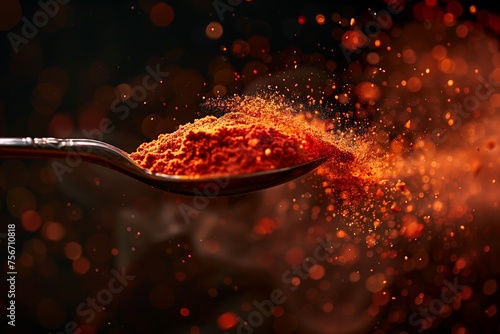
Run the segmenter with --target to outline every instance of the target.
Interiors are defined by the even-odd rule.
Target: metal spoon
[[[196,177],[170,175],[155,173],[145,169],[129,158],[128,154],[115,146],[99,141],[87,139],[27,138],[0,138],[0,158],[10,157],[33,158],[45,158],[66,159],[67,164],[72,167],[82,161],[100,165],[120,172],[154,187],[170,192],[184,195],[213,197],[241,194],[275,186],[297,178],[311,171],[326,161],[326,157],[317,159],[300,165],[273,170],[263,171],[249,174]]]

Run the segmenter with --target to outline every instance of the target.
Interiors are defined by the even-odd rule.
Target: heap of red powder
[[[162,134],[154,141],[141,144],[135,152],[130,154],[131,158],[145,168],[157,173],[197,177],[209,175],[227,175],[244,174],[298,165],[325,156],[336,158],[340,162],[349,162],[354,158],[351,153],[341,150],[326,139],[325,134],[309,126],[307,122],[294,117],[290,112],[279,111],[271,105],[261,105],[257,109],[254,101],[243,106],[238,106],[237,111],[229,112],[219,118],[208,116],[182,126],[176,131],[170,134]]]

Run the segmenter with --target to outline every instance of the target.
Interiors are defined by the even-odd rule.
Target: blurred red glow
[[[450,1],[446,6],[446,10],[450,13],[451,13],[456,17],[460,17],[463,13],[463,7],[461,3],[457,1]]]
[[[66,138],[70,137],[71,133],[72,133],[74,128],[73,121],[69,115],[65,114],[56,114],[51,120],[49,124],[48,130],[51,137],[52,136],[62,138]]]
[[[367,43],[367,37],[361,31],[355,30],[349,30],[344,33],[341,40],[343,46],[348,50],[354,50],[363,46]]]
[[[61,240],[64,236],[65,235],[65,231],[64,227],[60,224],[56,222],[48,222],[43,225],[42,230],[42,234],[44,238],[48,240],[55,241]]]
[[[250,45],[246,41],[239,39],[233,42],[231,49],[232,54],[237,57],[239,58],[243,58],[247,56],[250,52]]]
[[[32,210],[28,210],[22,214],[21,219],[22,225],[25,230],[29,232],[34,232],[40,228],[41,224],[42,221],[40,216],[36,211]]]
[[[217,22],[212,22],[208,24],[205,31],[206,36],[211,39],[216,40],[220,38],[223,34],[223,28],[221,24]]]
[[[304,260],[305,256],[304,252],[302,248],[296,247],[292,247],[287,251],[285,256],[285,260],[288,265],[297,265],[301,263]]]
[[[172,7],[166,3],[160,2],[155,5],[151,8],[150,15],[150,21],[157,26],[161,27],[165,27],[171,24],[174,19],[174,11]]]
[[[238,320],[235,314],[231,312],[227,312],[220,315],[217,319],[217,324],[219,328],[223,330],[227,330],[235,326],[238,322]]]
[[[270,44],[269,40],[265,37],[258,35],[254,35],[248,39],[248,42],[250,46],[250,55],[256,58],[264,58],[264,56],[268,54],[270,50]]]
[[[82,256],[73,261],[72,266],[74,272],[81,275],[87,273],[90,268],[90,262],[84,257]]]
[[[79,258],[82,254],[82,247],[77,242],[71,241],[66,244],[64,248],[64,252],[67,258],[73,260],[75,260]]]

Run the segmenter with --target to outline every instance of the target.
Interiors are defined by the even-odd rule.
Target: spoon
[[[142,182],[154,187],[170,192],[183,195],[212,197],[242,194],[275,186],[297,178],[313,170],[326,161],[326,157],[319,158],[300,165],[278,169],[257,172],[249,174],[226,175],[199,177],[183,176],[154,173],[144,168],[129,158],[128,154],[115,146],[99,141],[87,139],[27,138],[0,138],[0,158],[10,157],[33,158],[43,158],[66,159],[66,166],[74,168],[82,161],[100,165],[120,172]]]

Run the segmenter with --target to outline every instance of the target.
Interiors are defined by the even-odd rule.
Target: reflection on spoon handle
[[[130,175],[138,172],[141,168],[128,158],[128,154],[118,148],[106,143],[94,140],[84,139],[35,138],[25,137],[23,138],[0,138],[0,158],[12,157],[29,158],[42,158],[65,159],[68,166],[73,167],[83,161],[101,165]]]
[[[72,139],[44,138],[37,138],[26,137],[22,138],[0,138],[0,157],[14,157],[37,158],[64,158],[71,152],[77,152],[76,147],[72,141],[76,141]],[[79,151],[86,151],[84,146]]]

